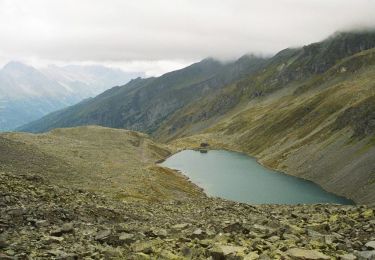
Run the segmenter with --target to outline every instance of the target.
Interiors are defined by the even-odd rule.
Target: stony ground
[[[207,197],[195,186],[180,175],[155,165],[155,160],[168,154],[168,150],[152,142],[144,135],[133,132],[94,127],[60,130],[43,135],[9,134],[0,136],[0,259],[294,259],[375,259],[375,208],[368,206],[302,205],[291,206],[273,205],[248,205]]]
[[[358,259],[375,259],[375,224],[374,209],[366,206],[349,206],[307,205],[290,206],[264,205],[254,206],[226,201],[203,196],[192,199],[185,198],[179,201],[173,201],[152,203],[132,202],[120,202],[99,194],[55,185],[34,174],[30,175],[23,175],[1,172],[0,177],[0,234],[0,259],[172,259]]]

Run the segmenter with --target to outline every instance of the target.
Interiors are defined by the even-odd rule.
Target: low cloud
[[[71,63],[88,62],[124,65],[145,64],[139,67],[148,70],[148,74],[159,74],[161,70],[175,68],[209,56],[226,60],[235,58],[245,53],[271,54],[290,46],[297,46],[320,40],[337,31],[342,30],[375,26],[374,12],[375,8],[375,0],[305,0],[281,0],[277,1],[265,0],[204,0],[139,0],[135,1],[115,0],[32,0],[0,0],[0,63],[16,59],[39,63],[54,62]]]

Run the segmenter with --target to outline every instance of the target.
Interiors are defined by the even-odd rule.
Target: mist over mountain
[[[111,87],[118,85],[122,85],[132,79],[143,75],[143,73],[130,73],[117,69],[108,68],[103,66],[85,66],[73,65],[60,67],[52,65],[45,68],[39,69],[27,65],[20,62],[12,61],[5,65],[0,71],[0,131],[16,129],[16,127],[37,119],[49,113],[54,111],[76,103],[86,98],[94,96]]]

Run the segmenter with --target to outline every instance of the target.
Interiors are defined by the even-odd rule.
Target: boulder
[[[161,228],[159,229],[154,229],[153,232],[155,235],[156,236],[162,238],[164,238],[168,236],[168,234],[167,230]]]
[[[74,232],[74,227],[72,223],[66,223],[61,226],[61,227],[54,230],[49,233],[53,236],[62,236],[63,234],[72,233]]]
[[[372,251],[363,251],[357,252],[355,253],[359,260],[375,260],[375,250],[370,250]]]
[[[182,224],[177,224],[172,226],[171,228],[175,230],[181,230],[185,229],[190,225],[187,223],[180,223]]]
[[[132,244],[131,249],[135,252],[139,252],[147,254],[151,254],[154,250],[153,248],[158,245],[162,243],[162,241],[160,240],[151,240],[149,241],[145,241],[139,242]]]
[[[236,232],[240,232],[244,229],[242,225],[240,223],[236,222],[226,226],[227,227],[224,227],[223,231],[227,233]]]
[[[255,252],[251,252],[245,256],[244,259],[245,260],[254,260],[259,259],[259,255]]]
[[[73,223],[64,223],[61,228],[61,230],[65,233],[69,233],[74,231],[74,227]]]
[[[272,236],[266,240],[270,241],[268,242],[274,243],[280,240],[280,237],[278,236]]]
[[[9,244],[4,240],[6,239],[1,239],[0,237],[0,249],[3,249],[9,246]]]
[[[111,235],[111,231],[109,230],[102,230],[98,232],[97,233],[95,237],[95,240],[103,242],[104,241]]]
[[[56,243],[60,243],[65,240],[64,239],[63,237],[51,236],[46,236],[44,239],[44,240],[47,244]]]
[[[366,247],[371,249],[375,249],[375,241],[370,241],[365,244]]]
[[[125,233],[121,233],[119,236],[119,241],[123,242],[125,244],[130,244],[134,242],[135,241],[134,236],[133,234]]]
[[[205,233],[202,229],[198,228],[199,229],[194,230],[190,237],[193,238],[203,239],[205,237]]]

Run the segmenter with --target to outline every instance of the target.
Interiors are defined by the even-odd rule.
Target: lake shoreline
[[[312,178],[307,178],[298,174],[292,174],[287,171],[281,169],[277,167],[273,167],[269,165],[262,162],[260,158],[251,153],[247,152],[233,141],[229,140],[221,141],[220,136],[210,135],[197,135],[178,139],[168,142],[168,144],[173,153],[166,157],[165,159],[169,158],[172,155],[184,150],[197,150],[201,148],[200,145],[203,142],[210,144],[203,149],[210,150],[223,150],[233,152],[237,152],[243,154],[255,159],[259,164],[268,169],[280,173],[290,176],[292,176],[308,181],[312,182],[317,185],[325,191],[346,199],[352,201],[356,205],[366,205],[366,203],[361,203],[352,197],[344,194],[346,192],[337,192],[336,190],[325,187],[317,181]]]
[[[312,185],[317,187],[323,191],[330,196],[332,196],[341,202],[336,203],[332,202],[333,203],[323,201],[314,203],[306,202],[308,203],[291,203],[294,204],[329,204],[356,205],[355,201],[326,190],[318,184],[313,181],[303,178],[285,173],[285,172],[273,169],[261,163],[256,157],[250,156],[244,152],[226,148],[211,147],[187,148],[186,147],[182,149],[176,149],[174,153],[172,153],[166,157],[161,160],[157,162],[159,166],[166,167],[176,172],[181,175],[185,178],[191,183],[199,187],[207,196],[212,197],[219,197],[224,199],[228,199],[228,198],[218,196],[218,195],[209,194],[209,191],[204,187],[192,179],[188,172],[184,171],[184,170],[171,167],[162,164],[166,161],[171,157],[181,152],[186,151],[192,151],[199,152],[203,149],[209,153],[211,151],[224,151],[237,154],[253,160],[257,165],[261,166],[271,172],[280,174],[285,177],[292,178],[287,180],[303,181],[310,186]],[[257,205],[266,204],[272,204],[285,205],[290,203],[283,202],[281,203],[258,203],[254,202],[238,201],[238,202]],[[237,200],[229,198],[231,200],[237,201]]]

